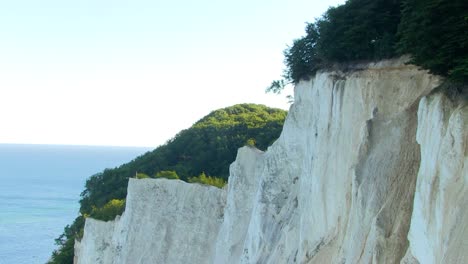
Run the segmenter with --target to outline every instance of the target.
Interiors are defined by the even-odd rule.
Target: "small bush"
[[[255,147],[256,143],[255,139],[251,138],[247,140],[246,145],[246,146]]]
[[[147,174],[143,173],[137,173],[136,176],[137,179],[141,179],[150,178]]]
[[[197,177],[192,177],[188,179],[188,182],[191,183],[199,183],[207,185],[215,186],[216,187],[221,188],[225,186],[227,182],[224,179],[220,178],[207,176],[204,172]]]
[[[120,215],[124,212],[125,208],[125,199],[120,200],[116,199],[113,199],[106,204],[102,207],[101,208],[93,207],[91,214],[89,216],[95,219],[101,220],[105,221],[114,220],[117,215]]]
[[[174,179],[180,179],[176,172],[174,171],[162,171],[158,172],[155,176],[155,178],[159,178]]]

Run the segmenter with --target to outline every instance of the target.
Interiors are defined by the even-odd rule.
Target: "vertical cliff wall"
[[[410,246],[404,260],[408,263],[468,263],[468,190],[466,185],[468,177],[468,106],[462,100],[452,101],[441,93],[423,98],[419,103],[417,141],[421,146],[421,153],[422,159],[418,174],[409,236]]]
[[[189,184],[181,181],[162,179],[158,180],[144,179],[140,180],[130,179],[128,189],[125,213],[114,221],[104,222],[86,218],[84,238],[75,245],[76,263],[92,264],[119,263],[139,264],[162,263],[211,263],[214,253],[214,242],[223,217],[223,210],[225,202],[225,191],[214,187],[204,186],[197,184]]]
[[[468,225],[467,212],[467,114],[466,100],[451,101],[443,93],[432,92],[440,83],[439,78],[397,60],[368,65],[348,72],[333,71],[319,72],[312,80],[300,82],[295,89],[295,101],[290,110],[280,138],[264,153],[249,147],[240,148],[236,161],[231,166],[231,174],[227,188],[222,190],[198,185],[156,180],[132,180],[129,185],[126,211],[122,217],[114,222],[105,223],[87,219],[83,241],[77,244],[75,251],[78,263],[398,263],[461,263],[467,260],[468,245],[466,241]],[[167,199],[155,199],[155,197],[171,197]]]

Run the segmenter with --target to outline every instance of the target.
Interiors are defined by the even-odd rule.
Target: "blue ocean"
[[[85,182],[88,177],[107,168],[113,168],[129,161],[151,149],[147,148],[77,146],[0,144],[0,264],[31,264],[47,262],[52,252],[56,247],[54,241],[62,232],[65,225],[70,224],[78,214],[80,193],[83,191]]]

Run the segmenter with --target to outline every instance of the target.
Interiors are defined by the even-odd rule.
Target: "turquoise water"
[[[107,168],[112,168],[127,162],[146,152],[150,148],[70,146],[42,145],[24,145],[0,144],[0,264],[42,264],[46,262],[55,248],[54,241],[62,232],[65,225],[70,224],[77,215],[79,207],[79,194],[83,191],[85,182],[88,177]]]

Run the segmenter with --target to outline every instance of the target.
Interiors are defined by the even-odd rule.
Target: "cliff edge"
[[[465,183],[468,179],[468,111],[466,100],[453,101],[443,93],[433,91],[440,85],[441,79],[400,60],[389,60],[367,65],[359,70],[318,72],[313,79],[299,82],[295,89],[295,101],[290,110],[280,137],[265,153],[250,147],[240,148],[236,161],[231,166],[228,186],[224,189],[166,180],[130,180],[125,213],[115,221],[105,222],[87,219],[83,239],[75,244],[75,263],[462,263],[468,261],[468,212],[468,193]]]
[[[216,235],[223,218],[223,210],[225,202],[225,191],[214,187],[187,183],[177,180],[157,179],[129,179],[128,191],[125,213],[113,221],[105,222],[87,218],[85,225],[85,233],[81,241],[75,243],[75,263],[105,264],[114,263],[210,263],[214,252],[214,246],[212,242],[216,239]]]

